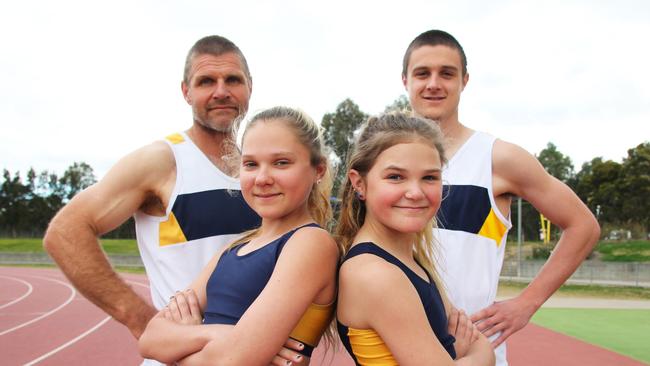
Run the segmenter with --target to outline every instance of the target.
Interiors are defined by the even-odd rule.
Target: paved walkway
[[[592,308],[615,309],[650,309],[650,300],[614,299],[591,297],[580,297],[573,295],[568,295],[557,293],[547,300],[542,307],[555,308]],[[497,297],[497,301],[501,301],[516,296],[518,292],[510,289],[500,289],[499,293]]]

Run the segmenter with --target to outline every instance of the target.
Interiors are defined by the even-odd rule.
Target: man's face
[[[457,50],[443,45],[423,46],[414,50],[411,54],[408,65],[406,76],[403,76],[403,82],[409,96],[410,102],[416,114],[434,120],[442,122],[451,119],[458,120],[458,107],[461,94],[468,80],[468,74],[463,75],[460,55]]]
[[[233,121],[237,118],[246,114],[252,89],[252,83],[246,76],[239,56],[234,53],[228,53],[218,56],[207,54],[198,55],[193,58],[187,82],[182,82],[182,90],[185,99],[192,107],[194,121],[203,127],[218,132],[230,132]]]

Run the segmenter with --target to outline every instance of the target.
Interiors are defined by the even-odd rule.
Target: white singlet
[[[164,217],[152,216],[138,211],[135,215],[137,241],[140,253],[149,279],[153,304],[158,309],[163,308],[175,291],[187,288],[217,251],[235,239],[239,233],[259,226],[260,220],[256,213],[247,205],[240,193],[239,181],[221,172],[183,132],[168,136],[165,140],[174,154],[176,165],[176,180]]]
[[[492,150],[496,137],[477,131],[469,138],[450,160],[442,172],[443,186],[443,199],[438,215],[439,228],[436,236],[441,246],[440,255],[440,274],[446,286],[447,293],[454,306],[464,310],[468,314],[472,314],[490,305],[495,301],[500,272],[502,267],[508,230],[512,227],[510,220],[501,213],[495,204],[492,186]],[[495,351],[498,366],[506,366],[505,343]]]

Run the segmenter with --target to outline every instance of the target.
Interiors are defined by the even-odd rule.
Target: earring
[[[319,185],[321,184],[321,179],[317,179],[316,184]]]
[[[355,194],[356,198],[362,201],[365,199],[363,194],[358,191],[355,190]]]

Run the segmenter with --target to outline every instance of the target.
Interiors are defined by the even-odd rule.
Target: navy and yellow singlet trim
[[[212,236],[234,234],[238,234],[256,227],[260,225],[260,218],[245,202],[239,191],[231,191],[224,189],[220,189],[179,195],[174,203],[168,220],[161,223],[159,228],[160,246],[176,244]]]
[[[498,247],[501,243],[502,239],[508,229],[501,221],[493,210],[487,188],[471,185],[443,185],[443,198],[440,209],[437,216],[440,228],[448,230],[461,231],[486,237],[495,241]]]

